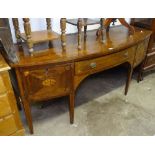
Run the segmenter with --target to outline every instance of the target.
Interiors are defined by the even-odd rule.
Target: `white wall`
[[[46,28],[46,19],[44,18],[30,18],[31,27],[32,31],[43,30],[47,29]],[[56,18],[52,19],[52,30],[58,33],[60,33],[60,18]],[[69,24],[67,24],[66,31],[66,33],[73,33],[77,32],[77,28],[76,27]],[[9,18],[9,21],[12,35],[14,43],[15,41],[16,43],[16,41],[13,25],[12,20],[13,19]],[[24,30],[22,18],[19,18],[19,23],[20,31],[23,32],[24,32]],[[99,27],[99,25],[91,25],[93,26],[88,26],[88,30],[90,30],[95,29]],[[130,18],[126,18],[126,21],[129,22],[130,22]],[[117,25],[121,23],[117,22],[116,25]]]

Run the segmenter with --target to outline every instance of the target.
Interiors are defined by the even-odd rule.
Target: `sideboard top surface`
[[[61,45],[61,39],[52,41],[52,47],[49,47],[49,42],[39,44],[34,46],[35,51],[33,56],[28,55],[28,48],[24,47],[22,49],[18,47],[20,46],[16,46],[17,52],[18,55],[20,60],[19,62],[14,64],[9,64],[13,67],[23,67],[37,65],[60,63],[76,61],[78,61],[91,58],[110,54],[130,47],[142,41],[150,36],[152,32],[148,30],[140,28],[135,28],[135,34],[131,36],[128,31],[124,26],[116,26],[111,28],[110,27],[109,33],[105,34],[104,37],[105,37],[104,42],[101,42],[101,39],[97,39],[96,36],[96,30],[90,31],[87,32],[87,39],[86,41],[82,40],[82,49],[78,51],[77,44],[77,34],[74,34],[66,35],[66,51],[63,51]]]

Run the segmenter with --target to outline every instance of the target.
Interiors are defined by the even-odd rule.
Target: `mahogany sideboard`
[[[16,74],[23,106],[28,124],[29,125],[30,133],[33,133],[33,126],[31,112],[31,102],[45,100],[62,96],[69,96],[70,101],[69,104],[70,124],[74,122],[74,104],[75,92],[79,85],[86,77],[90,75],[125,63],[128,64],[128,74],[125,89],[125,94],[127,94],[129,85],[131,79],[132,73],[134,68],[142,62],[145,56],[148,43],[151,33],[151,31],[138,28],[135,28],[135,34],[130,36],[128,31],[125,27],[121,26],[115,26],[109,30],[109,32],[104,35],[104,43],[101,38],[96,38],[96,30],[87,32],[87,38],[82,44],[81,50],[77,49],[77,34],[67,35],[66,38],[66,51],[63,51],[61,45],[61,40],[52,40],[52,47],[48,48],[49,42],[42,43],[34,47],[36,52],[34,52],[33,56],[30,56],[27,49],[24,45],[22,49],[17,45],[16,49],[20,60],[18,63],[10,63],[11,67],[15,69]]]
[[[18,111],[16,103],[16,101],[11,83],[8,70],[9,71],[11,69],[8,65],[3,58],[1,54],[0,55],[0,136],[9,136],[7,135],[15,136],[19,136],[24,135],[24,129],[21,122]]]

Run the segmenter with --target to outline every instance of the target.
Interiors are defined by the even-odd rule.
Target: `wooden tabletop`
[[[8,65],[1,54],[0,55],[0,72],[5,71],[10,69],[9,65]]]
[[[48,42],[33,46],[35,51],[33,56],[28,55],[28,50],[25,46],[22,50],[17,45],[17,53],[19,57],[20,61],[19,62],[14,64],[9,64],[13,67],[22,67],[29,66],[46,64],[51,63],[61,63],[66,62],[77,61],[99,56],[106,55],[122,50],[131,46],[138,43],[139,42],[144,40],[144,39],[149,37],[151,33],[151,31],[139,28],[135,28],[135,34],[133,35],[129,35],[127,28],[123,26],[117,26],[110,28],[110,32],[104,35],[105,38],[103,43],[101,39],[102,38],[98,39],[96,37],[96,30],[90,31],[88,31],[87,35],[87,39],[86,41],[82,40],[82,49],[78,51],[77,38],[77,34],[75,34],[67,35],[66,50],[67,51],[63,51],[61,45],[61,41],[60,39],[52,41],[53,45],[52,49],[48,47]]]
[[[31,33],[31,37],[32,41],[34,44],[47,41],[50,40],[52,40],[57,39],[61,36],[59,35],[55,32],[46,30],[41,30],[43,31],[35,31]],[[25,33],[22,33],[21,36],[22,39],[26,41],[26,37]]]

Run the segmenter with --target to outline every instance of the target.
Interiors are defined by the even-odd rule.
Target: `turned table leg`
[[[52,30],[51,25],[51,18],[46,18],[47,30],[50,31]]]
[[[51,18],[46,18],[47,30],[49,33],[52,31],[51,22]],[[53,46],[52,42],[53,41],[49,40],[49,48],[52,48]]]
[[[66,33],[65,35],[66,29],[66,18],[61,18],[60,22],[61,32],[61,43],[63,51],[66,51]]]
[[[96,36],[98,37],[102,36],[102,41],[103,39],[103,35],[104,31],[103,33],[104,25],[103,27],[104,23],[104,18],[101,18],[100,21],[100,26],[98,30],[96,32]]]
[[[88,25],[84,26],[84,41],[86,41],[87,35],[87,26]]]
[[[128,72],[126,83],[125,90],[125,95],[127,95],[130,83],[132,76],[133,70],[133,66],[130,64],[129,63]]]
[[[23,18],[24,24],[24,28],[27,41],[29,49],[29,52],[32,53],[33,51],[33,44],[31,36],[31,29],[30,24],[29,20],[30,22],[29,18]]]
[[[18,42],[20,45],[21,41],[20,36],[20,32],[19,25],[18,18],[12,18],[13,26],[14,26],[15,34],[17,40],[17,44]]]
[[[81,46],[82,34],[82,19],[80,18],[79,17],[77,25],[78,31],[78,50],[81,50]]]

